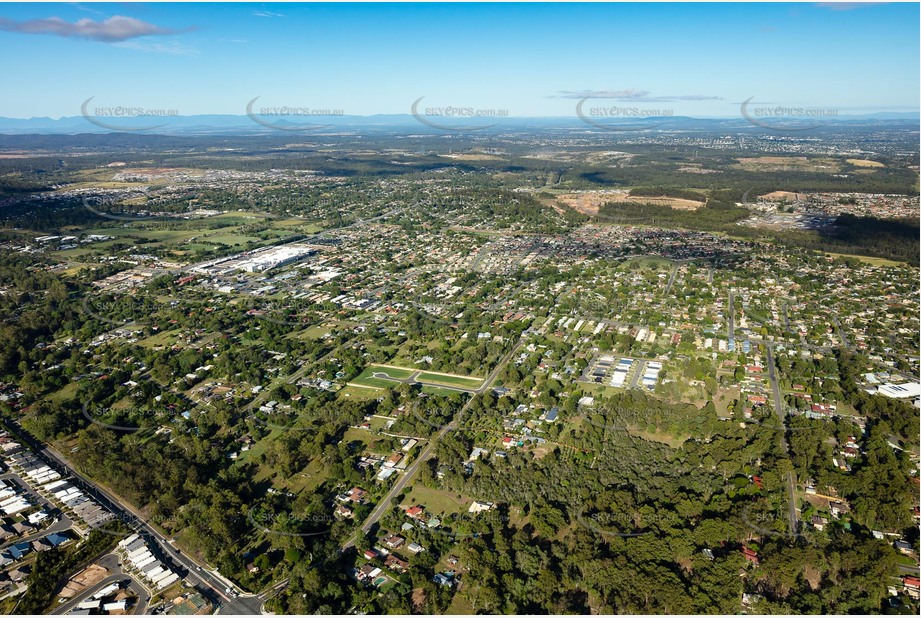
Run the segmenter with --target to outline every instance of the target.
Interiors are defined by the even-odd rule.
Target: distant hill
[[[364,116],[336,116],[270,121],[276,127],[268,126],[245,115],[211,115],[133,118],[129,119],[97,118],[94,122],[82,116],[71,116],[58,118],[36,117],[25,119],[0,117],[0,134],[75,134],[122,132],[140,134],[260,134],[285,133],[306,135],[358,130],[392,131],[423,134],[475,129],[489,132],[505,130],[550,129],[584,129],[588,131],[601,131],[608,127],[622,127],[634,130],[667,131],[712,131],[716,130],[765,131],[740,117],[720,118],[694,118],[682,116],[620,119],[600,119],[594,124],[585,123],[579,117],[522,117],[458,119],[426,117],[424,123],[410,114],[387,114]],[[822,121],[826,127],[901,127],[918,129],[921,114],[917,112],[882,112],[872,114],[841,116]],[[307,129],[297,128],[301,121]]]

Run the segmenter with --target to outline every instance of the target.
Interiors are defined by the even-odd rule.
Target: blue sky
[[[572,116],[580,98],[592,94],[591,105],[628,106],[692,116],[738,116],[740,103],[752,96],[757,103],[830,108],[842,114],[919,110],[919,5],[915,3],[843,6],[839,3],[599,4],[237,4],[0,4],[0,55],[4,60],[0,117],[79,116],[81,103],[92,96],[95,104],[178,110],[183,115],[210,113],[243,114],[248,101],[260,96],[259,105],[338,109],[347,114],[409,113],[413,101],[425,96],[423,105],[505,110],[512,116]]]

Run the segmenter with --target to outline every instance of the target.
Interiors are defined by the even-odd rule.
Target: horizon
[[[828,119],[832,122],[836,120],[851,118],[860,119],[870,116],[888,116],[892,119],[912,119],[921,117],[921,111],[915,110],[905,110],[903,111],[884,111],[848,114],[846,113],[836,114]],[[556,115],[513,115],[505,116],[493,120],[494,124],[501,124],[503,120],[579,120],[578,115],[574,112],[569,115],[562,114]],[[744,118],[740,113],[721,115],[704,115],[696,116],[675,114],[666,117],[670,119],[707,120],[731,120]],[[338,114],[334,117],[349,118],[401,117],[409,119],[414,117],[412,112],[380,112],[365,114]],[[237,119],[244,119],[248,117],[246,113],[235,114],[231,113],[213,113],[206,112],[198,114],[177,114],[164,117],[174,118],[219,117]],[[34,120],[48,120],[57,121],[71,119],[77,119],[82,117],[80,113],[67,116],[47,116],[13,117],[0,115],[0,119],[29,121]],[[651,116],[637,116],[635,120],[649,120],[658,117]],[[151,115],[138,117],[156,117]]]

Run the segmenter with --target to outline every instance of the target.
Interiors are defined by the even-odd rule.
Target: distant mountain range
[[[695,118],[680,116],[620,119],[600,118],[587,122],[575,116],[565,117],[445,118],[427,116],[420,119],[410,114],[385,114],[387,115],[305,117],[299,127],[299,121],[254,119],[246,115],[203,115],[125,118],[102,118],[75,116],[57,118],[39,117],[24,119],[0,117],[0,134],[69,134],[122,132],[140,134],[191,134],[288,133],[292,135],[333,133],[360,129],[417,133],[437,133],[475,130],[488,132],[505,130],[548,129],[570,129],[603,130],[605,126],[665,131],[764,130],[741,117],[721,118]],[[882,112],[862,115],[844,115],[812,121],[803,120],[802,125],[829,127],[902,127],[918,129],[921,116],[918,112]]]

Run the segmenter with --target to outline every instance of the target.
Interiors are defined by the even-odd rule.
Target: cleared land
[[[468,377],[432,372],[421,372],[416,379],[421,382],[425,382],[474,389],[479,387],[483,380],[479,378]]]
[[[428,513],[441,516],[452,513],[466,513],[473,499],[459,494],[431,488],[416,484],[415,483],[401,504],[401,509],[416,505],[422,505]]]
[[[673,197],[663,196],[632,196],[627,191],[611,190],[601,190],[562,194],[555,199],[576,211],[589,216],[597,216],[601,207],[607,203],[652,204],[666,206],[679,210],[696,210],[704,206],[704,202]]]
[[[769,156],[760,156],[762,157],[739,158],[736,166],[747,171],[774,172],[794,171],[838,173],[842,167],[841,161],[829,158],[792,157]]]
[[[867,264],[875,266],[892,267],[902,266],[904,263],[877,257],[863,256],[849,254],[845,254],[829,252],[823,252],[830,256],[855,259]]]
[[[869,160],[859,159],[846,159],[847,163],[859,167],[878,168],[882,168],[886,166],[879,162]]]
[[[494,161],[503,160],[503,158],[498,156],[479,153],[470,153],[468,154],[453,154],[439,155],[442,157],[456,160],[467,161]]]
[[[806,194],[790,192],[788,191],[776,191],[760,196],[758,198],[768,201],[793,201],[804,200],[807,198]]]

